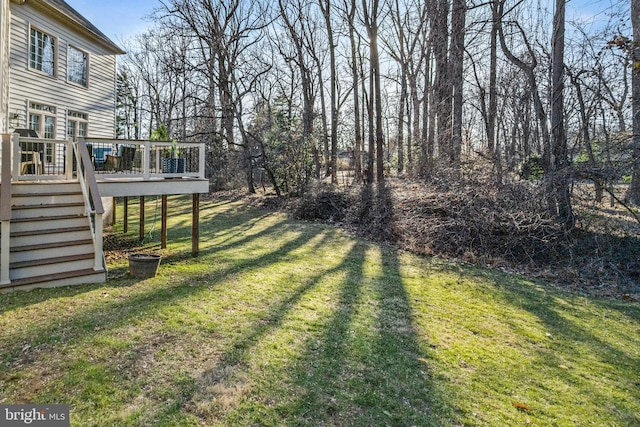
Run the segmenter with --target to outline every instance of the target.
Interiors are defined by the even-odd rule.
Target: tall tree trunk
[[[378,182],[384,181],[384,164],[383,141],[382,116],[381,86],[378,41],[378,22],[379,0],[373,0],[370,9],[367,7],[366,0],[362,0],[364,15],[365,26],[369,37],[370,66],[369,123],[370,168],[369,172],[371,179],[373,176],[373,162],[371,157],[375,149],[376,161],[376,177]]]
[[[321,0],[319,3],[325,21],[327,32],[329,46],[330,64],[330,102],[331,138],[330,159],[331,182],[337,184],[337,142],[338,136],[337,132],[338,124],[338,113],[336,89],[337,85],[335,47],[333,33],[333,29],[331,21],[331,0]]]
[[[497,45],[498,23],[498,6],[496,2],[491,2],[492,22],[490,37],[490,58],[489,81],[489,102],[486,127],[487,143],[487,149],[489,156],[494,156],[496,143],[496,130],[497,98]]]
[[[423,102],[423,158],[421,164],[421,175],[426,178],[431,172],[433,167],[435,151],[436,116],[437,106],[437,99],[433,82],[433,71],[431,65],[432,53],[431,40],[430,45],[427,51],[424,80],[425,94],[425,98]]]
[[[464,49],[465,29],[466,13],[467,9],[465,0],[453,0],[452,7],[450,61],[450,78],[452,83],[453,103],[452,126],[452,142],[451,159],[452,163],[455,167],[459,166],[462,146],[463,96],[463,77]]]
[[[559,222],[569,229],[573,227],[574,221],[570,197],[570,182],[569,163],[567,149],[567,141],[564,122],[564,100],[563,96],[564,86],[564,49],[565,27],[565,6],[566,0],[556,0],[556,11],[554,17],[552,47],[552,90],[551,123],[553,142],[552,176],[551,177],[554,196],[556,214]]]
[[[401,66],[401,74],[400,78],[401,84],[401,90],[399,102],[397,128],[398,128],[397,135],[397,144],[398,166],[397,165],[398,174],[401,175],[404,171],[404,135],[405,113],[405,105],[407,97],[407,78],[406,67],[403,63]]]
[[[632,179],[629,192],[629,199],[637,205],[640,205],[640,0],[631,0],[631,16],[633,29],[632,66],[632,103],[633,125],[633,139],[632,143],[633,147],[633,164]]]
[[[378,0],[374,0],[375,8],[374,6],[375,19],[373,23],[373,27],[371,44],[372,70],[374,82],[375,96],[375,117],[376,121],[375,125],[376,149],[376,178],[378,183],[384,181],[384,142],[382,121],[383,117],[382,105],[381,78],[379,57],[378,44],[378,29],[377,24]]]
[[[362,136],[362,131],[360,117],[360,111],[358,61],[355,26],[356,0],[351,0],[350,8],[347,16],[349,27],[349,33],[351,49],[351,67],[353,87],[354,129],[355,134],[354,153],[355,182],[358,183],[362,181],[362,173],[361,154],[363,141]],[[345,8],[346,10],[346,1]]]
[[[439,0],[436,2],[437,8],[435,12],[435,17],[432,22],[432,31],[434,39],[433,47],[436,71],[436,96],[437,106],[436,110],[437,118],[437,141],[439,149],[438,156],[447,162],[453,159],[453,152],[451,126],[452,96],[452,86],[449,74],[448,51],[448,36],[449,0]]]

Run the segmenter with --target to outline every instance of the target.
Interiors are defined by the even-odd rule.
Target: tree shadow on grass
[[[516,313],[525,313],[537,320],[524,322],[521,317],[514,319],[504,317],[500,319],[503,325],[521,337],[529,337],[519,344],[518,351],[524,352],[523,364],[539,372],[531,378],[521,379],[527,383],[519,392],[524,396],[528,395],[541,400],[528,403],[536,408],[539,419],[575,422],[572,408],[557,406],[555,396],[564,393],[569,393],[579,396],[580,401],[572,402],[575,407],[588,412],[591,422],[595,424],[607,424],[610,415],[626,425],[640,425],[639,405],[640,397],[640,356],[637,350],[640,345],[640,340],[636,334],[627,335],[629,328],[618,330],[621,324],[640,325],[640,306],[632,304],[588,299],[567,293],[546,290],[544,286],[494,273],[478,273],[479,282],[487,283],[491,293],[475,292],[472,297],[485,298],[506,307],[512,307]],[[504,377],[520,377],[524,370],[521,366],[504,366]],[[506,316],[507,310],[498,315]]]
[[[172,284],[164,283],[162,277],[152,279],[124,289],[106,285],[43,290],[39,291],[46,297],[41,300],[46,303],[51,298],[51,313],[42,313],[42,319],[27,319],[16,324],[22,327],[2,331],[0,335],[1,362],[7,369],[0,373],[0,383],[6,391],[13,381],[17,381],[33,366],[48,366],[47,370],[52,376],[46,380],[62,388],[64,365],[77,363],[73,360],[59,360],[59,354],[69,348],[81,347],[104,335],[107,348],[118,343],[118,331],[154,318],[164,309],[181,305],[181,301],[194,298],[199,294],[205,295],[217,286],[220,281],[240,270],[246,271],[255,270],[269,265],[279,258],[304,245],[316,235],[312,230],[292,236],[274,249],[259,256],[239,260],[222,269],[218,269],[214,278],[194,286],[194,277],[187,276]],[[95,365],[103,367],[115,381],[131,371],[125,368],[154,345],[169,346],[183,338],[178,334],[164,334],[161,341],[155,342],[154,331],[145,331],[144,335],[135,345],[117,353],[111,360],[95,359]],[[46,386],[40,386],[16,393],[17,398],[32,401],[41,401],[47,398]],[[84,292],[104,290],[101,297],[97,295],[89,300],[74,300],[82,287]],[[23,294],[24,304],[15,304],[12,309],[31,304],[30,294]],[[269,231],[282,238],[282,229],[276,224]],[[248,240],[242,239],[234,245],[249,244]],[[135,282],[131,280],[122,280],[118,283]],[[157,325],[162,329],[162,321]],[[79,384],[80,389],[87,385]]]
[[[296,377],[299,386],[307,392],[297,400],[306,415],[304,422],[309,424],[326,423],[332,425],[452,425],[455,408],[445,399],[437,384],[431,380],[428,356],[421,349],[406,291],[403,283],[397,251],[392,248],[358,243],[349,256],[351,263],[347,267],[347,275],[341,286],[339,302],[332,319],[325,325],[320,347],[311,341]],[[370,186],[363,187],[361,197],[368,211],[359,213],[363,221],[372,226],[378,235],[392,236],[392,201],[386,188],[383,182],[374,189]]]
[[[227,237],[224,244],[205,248],[200,252],[200,256],[194,260],[191,251],[186,251],[169,253],[163,257],[161,268],[179,262],[190,260],[197,263],[199,259],[203,259],[209,254],[219,252],[246,244],[256,239],[270,235],[277,236],[281,235],[287,228],[286,222],[279,221],[254,233],[249,231],[257,227],[262,221],[268,218],[270,214],[256,215],[255,211],[248,209],[240,209],[236,204],[229,204],[224,211],[212,215],[209,222],[201,224],[201,239],[206,240]],[[113,269],[114,275],[108,277],[107,283],[78,285],[62,287],[51,289],[36,289],[26,292],[19,291],[14,293],[0,294],[0,315],[25,307],[42,303],[53,298],[57,299],[72,298],[84,293],[94,291],[101,288],[110,288],[114,283],[114,278],[118,280],[119,287],[123,285],[129,286],[134,285],[141,280],[128,277],[126,267],[119,266]],[[190,245],[191,231],[191,222],[174,224],[171,228],[169,240],[171,244],[187,239]],[[132,227],[127,234],[122,234],[123,238],[137,238],[138,232],[137,227]],[[160,248],[156,245],[147,245],[140,249],[146,251]],[[172,210],[170,215],[175,217],[176,213]],[[243,236],[238,240],[237,235]]]
[[[452,425],[456,411],[441,393],[438,386],[431,378],[428,355],[422,351],[401,276],[398,255],[395,250],[357,241],[337,266],[323,271],[307,283],[300,286],[286,299],[269,312],[264,322],[259,323],[241,339],[231,352],[224,354],[216,365],[203,376],[201,392],[195,396],[192,409],[206,422],[214,420],[231,425],[256,425],[265,422],[280,425]],[[288,348],[284,356],[285,364],[281,367],[266,367],[270,372],[254,372],[257,378],[249,379],[252,358],[273,334],[287,337],[296,326],[284,324],[285,317],[303,317],[308,314],[308,309],[298,304],[303,297],[312,299],[326,311],[316,319],[307,320],[301,349]],[[373,204],[387,203],[379,190]],[[224,402],[225,394],[236,394],[232,402]],[[333,283],[334,277],[343,277]]]
[[[452,417],[455,410],[443,397],[439,388],[431,379],[428,356],[420,348],[419,339],[413,323],[413,318],[401,277],[399,261],[395,251],[361,243],[354,247],[343,266],[347,276],[341,285],[338,304],[332,317],[323,325],[321,338],[309,340],[306,351],[292,367],[297,368],[293,377],[298,388],[305,391],[292,406],[295,410],[295,425],[299,422],[309,425],[319,424],[368,426],[375,425],[453,425]],[[370,263],[379,264],[380,271],[373,276],[368,272]]]

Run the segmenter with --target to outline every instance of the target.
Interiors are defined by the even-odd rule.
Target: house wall
[[[20,120],[18,128],[28,128],[28,102],[34,102],[56,107],[56,139],[66,139],[67,111],[71,110],[88,114],[88,137],[115,138],[115,86],[116,58],[113,53],[91,41],[79,32],[54,20],[43,10],[34,8],[31,1],[24,4],[11,4],[10,75],[11,84],[9,96],[9,115],[19,114]],[[55,78],[28,67],[30,25],[56,38],[57,61]],[[69,44],[89,54],[88,88],[67,82],[67,51]]]
[[[0,133],[6,133],[8,130],[8,107],[9,85],[9,63],[8,59],[9,51],[10,18],[9,9],[9,0],[0,0]]]

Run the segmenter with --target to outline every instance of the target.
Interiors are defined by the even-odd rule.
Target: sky
[[[148,16],[159,4],[158,0],[66,0],[67,3],[96,25],[101,31],[115,42],[118,43],[144,31],[150,24]],[[581,17],[581,21],[586,23],[593,20],[606,19],[606,15],[602,14],[602,10],[622,0],[567,0],[567,19]],[[551,10],[555,0],[548,0]]]
[[[113,41],[117,43],[143,31],[151,24],[147,17],[153,9],[159,6],[158,0],[65,0],[68,4],[94,24],[99,29]]]

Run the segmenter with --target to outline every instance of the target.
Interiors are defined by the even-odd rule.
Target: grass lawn
[[[158,276],[143,281],[129,277],[125,261],[110,266],[112,277],[107,284],[64,288],[0,295],[0,403],[70,403],[73,426],[228,426],[245,425],[446,426],[469,425],[494,426],[640,426],[640,305],[633,303],[596,300],[568,294],[525,278],[415,256],[355,238],[328,226],[297,222],[232,201],[201,202],[201,256],[190,257],[190,199],[170,198],[169,243]],[[147,219],[154,218],[155,202],[148,202]],[[137,235],[135,224],[130,224],[130,235]],[[138,218],[132,205],[130,218]]]

